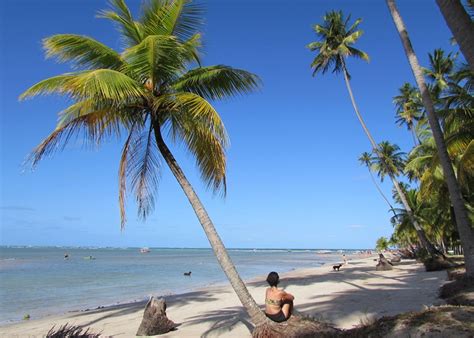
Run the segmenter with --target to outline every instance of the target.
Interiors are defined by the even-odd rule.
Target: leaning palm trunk
[[[456,41],[459,45],[461,51],[468,63],[472,72],[474,72],[474,24],[462,4],[460,0],[436,0],[437,4],[441,11],[448,26],[453,34]]]
[[[393,207],[381,189],[378,184],[373,175],[369,167],[369,173],[372,180],[378,191],[386,202],[390,208],[390,209],[396,218],[397,215]]]
[[[431,256],[436,256],[437,252],[435,248],[427,238],[423,229],[418,223],[413,215],[413,213],[408,203],[405,195],[402,190],[401,190],[397,181],[393,175],[389,175],[392,182],[398,194],[407,213],[409,218],[415,229],[418,235],[421,245],[428,251]],[[343,72],[345,80],[346,85],[349,93],[352,104],[358,119],[368,138],[371,144],[376,155],[380,157],[379,153],[379,148],[376,143],[369,131],[361,115],[360,114],[353,95],[351,87],[350,82],[349,76],[343,60]]]
[[[474,234],[464,201],[449,157],[444,139],[439,123],[435,114],[435,109],[423,77],[422,71],[408,35],[407,31],[396,6],[394,0],[387,0],[387,4],[399,34],[422,97],[423,104],[426,109],[429,122],[436,145],[439,157],[455,214],[455,218],[462,246],[463,245],[466,268],[466,274],[471,277],[474,277]]]
[[[200,200],[164,141],[162,137],[159,125],[155,125],[154,129],[156,141],[160,152],[186,195],[196,214],[204,230],[219,263],[229,280],[234,290],[250,317],[252,322],[256,326],[261,325],[267,321],[265,316],[256,303],[238,274],[234,265],[225,248],[223,243],[218,234],[212,222]]]

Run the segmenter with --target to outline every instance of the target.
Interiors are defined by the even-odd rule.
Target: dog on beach
[[[191,276],[192,271],[191,273],[191,271],[187,272],[184,272],[184,276]]]
[[[343,264],[337,264],[339,265],[334,265],[333,268],[334,271],[339,271],[340,267],[342,267]]]

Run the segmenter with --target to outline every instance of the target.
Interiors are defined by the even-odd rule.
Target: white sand
[[[282,275],[280,285],[295,296],[295,307],[300,313],[331,322],[341,328],[349,328],[377,317],[392,315],[408,311],[419,311],[425,306],[443,303],[437,296],[438,289],[446,280],[446,272],[425,272],[422,265],[411,261],[405,261],[395,267],[393,271],[376,272],[374,257],[350,260],[339,272],[333,272],[331,266],[293,271]],[[180,324],[179,329],[162,336],[169,337],[249,337],[252,326],[230,286],[208,288],[184,294],[167,297],[167,315],[173,321]],[[131,337],[135,335],[142,318],[144,303],[136,303],[89,311],[70,313],[60,316],[54,316],[0,327],[0,337],[25,337],[44,336],[53,325],[58,326],[67,323],[87,327],[106,336],[114,336]],[[263,305],[265,285],[264,278],[258,278],[247,283],[249,290],[258,303]]]

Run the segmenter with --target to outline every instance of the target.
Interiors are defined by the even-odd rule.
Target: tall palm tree
[[[405,124],[410,132],[411,132],[415,146],[420,142],[416,134],[416,122],[420,120],[422,116],[422,112],[420,108],[420,99],[418,90],[409,83],[404,83],[402,87],[399,90],[399,94],[392,99],[396,107],[396,123],[401,126]]]
[[[394,0],[387,0],[387,4],[396,27],[398,31],[408,59],[421,94],[423,103],[425,107],[431,130],[432,130],[444,175],[449,191],[450,198],[453,205],[457,226],[464,251],[465,262],[466,266],[466,274],[470,277],[474,277],[474,232],[461,192],[461,190],[455,176],[452,164],[448,154],[442,131],[436,116],[433,103],[423,77],[422,71],[408,35],[406,28],[399,13]]]
[[[168,135],[171,141],[182,143],[195,158],[203,180],[212,190],[225,193],[226,158],[225,153],[228,140],[222,120],[209,101],[251,92],[260,85],[257,76],[246,71],[220,65],[203,67],[199,60],[200,35],[197,30],[202,19],[202,9],[186,0],[163,1],[153,0],[145,3],[140,19],[135,20],[123,0],[112,0],[112,9],[99,13],[102,17],[110,19],[117,24],[126,48],[120,53],[89,37],[67,34],[55,35],[44,40],[44,46],[48,56],[71,62],[73,66],[82,70],[64,74],[43,80],[27,90],[20,98],[25,98],[43,94],[61,94],[71,98],[74,103],[60,113],[60,120],[56,128],[33,152],[31,160],[34,166],[47,154],[53,152],[59,144],[63,148],[72,135],[80,133],[88,140],[99,144],[105,136],[118,135],[124,131],[128,133],[122,152],[119,168],[119,201],[123,228],[126,220],[124,204],[128,182],[134,192],[140,217],[146,218],[154,207],[154,198],[163,159],[171,170],[188,199],[205,232],[218,261],[255,325],[266,322],[266,318],[253,299],[238,274],[206,210],[168,147],[164,136]]]
[[[371,154],[367,152],[363,152],[359,158],[359,162],[367,167],[371,178],[378,191],[381,195],[388,205],[394,216],[396,215],[393,207],[381,189],[379,185],[375,179],[372,173],[372,156]]]
[[[350,16],[346,19],[341,11],[333,11],[326,14],[323,18],[324,21],[322,25],[316,24],[313,28],[319,40],[311,43],[306,46],[312,51],[318,51],[311,65],[313,69],[313,77],[320,71],[323,75],[332,67],[332,73],[343,73],[346,85],[353,107],[358,119],[372,146],[374,154],[377,154],[379,150],[375,141],[368,129],[362,117],[356,104],[350,83],[350,76],[346,64],[346,58],[351,56],[368,61],[369,57],[366,53],[352,46],[359,39],[363,32],[357,28],[362,19],[358,19],[349,27]],[[428,251],[434,256],[436,253],[429,244],[424,236],[420,240]],[[419,230],[420,235],[423,230],[416,222],[415,218],[412,218],[415,227]],[[398,186],[398,182],[390,175],[394,185]],[[404,203],[404,204],[410,214],[409,205]]]
[[[453,72],[456,58],[457,58],[457,54],[448,53],[445,57],[444,50],[440,49],[435,49],[433,53],[429,53],[430,67],[428,68],[423,68],[425,75],[434,82],[435,87],[439,90],[443,90],[448,87],[448,76]]]
[[[408,216],[412,223],[424,248],[426,248],[429,254],[433,256],[437,254],[437,251],[427,237],[424,230],[419,223],[414,214],[407,197],[405,191],[401,188],[397,178],[403,171],[405,164],[404,154],[396,144],[392,144],[387,141],[383,141],[378,146],[378,153],[372,157],[372,163],[382,182],[386,176],[389,176]]]
[[[468,62],[472,71],[474,72],[474,23],[462,4],[460,0],[436,0],[437,3],[448,26],[453,34],[456,41],[459,44],[461,51]]]

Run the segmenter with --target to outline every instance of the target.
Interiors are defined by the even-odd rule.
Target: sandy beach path
[[[391,271],[379,272],[375,271],[374,257],[362,259],[353,259],[338,272],[333,272],[331,266],[292,271],[282,275],[281,286],[291,293],[295,295],[296,310],[306,315],[330,322],[341,328],[349,328],[376,317],[391,315],[414,310],[420,310],[425,306],[443,303],[437,296],[437,290],[445,282],[446,272],[425,272],[423,266],[413,261],[405,261],[398,265]],[[180,325],[177,331],[168,333],[162,337],[249,337],[252,327],[237,298],[229,286],[202,289],[183,294],[166,297],[168,317]],[[43,336],[54,325],[61,325],[67,323],[89,327],[106,336],[129,337],[134,336],[141,320],[144,306],[143,302],[89,311],[72,313],[19,323],[0,327],[0,337],[22,337]],[[266,285],[263,278],[257,278],[247,283],[252,296],[262,305]]]

